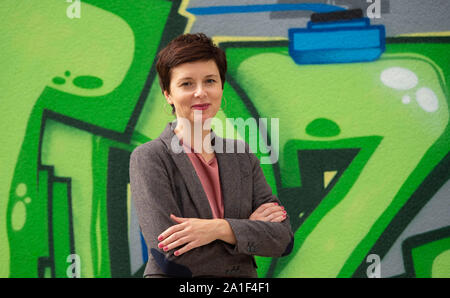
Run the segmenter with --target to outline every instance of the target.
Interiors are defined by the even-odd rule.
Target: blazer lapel
[[[241,179],[239,166],[236,154],[230,153],[217,153],[216,151],[216,156],[219,167],[219,172],[221,184],[223,202],[224,204],[224,218],[239,218],[240,202],[240,181]]]
[[[161,140],[166,144],[167,148],[181,175],[191,196],[193,203],[201,218],[212,219],[213,217],[211,208],[208,199],[194,168],[189,158],[185,152],[183,147],[179,142],[178,138],[173,131],[176,126],[176,121],[175,121],[168,124],[163,132],[160,136]]]
[[[239,215],[241,199],[240,201],[241,191],[241,175],[239,162],[237,156],[236,149],[236,140],[232,139],[225,139],[218,136],[213,131],[211,132],[212,140],[212,145],[216,153],[217,162],[218,162],[221,185],[222,195],[224,206],[224,218],[240,218],[240,213]],[[226,153],[227,148],[231,147],[235,151]]]
[[[233,141],[235,146],[235,141],[218,137],[212,130],[211,135],[213,149],[222,144],[221,150],[215,150],[219,169],[219,173],[221,184],[222,195],[224,206],[224,218],[239,218],[240,202],[240,183],[241,179],[238,159],[235,153],[222,153],[227,148],[224,141]],[[167,125],[160,137],[167,147],[186,184],[195,206],[201,218],[213,218],[212,211],[209,202],[194,168],[189,158],[185,152],[173,130],[176,126],[176,120]]]

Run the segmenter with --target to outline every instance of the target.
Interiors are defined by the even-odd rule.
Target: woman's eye
[[[216,81],[213,79],[209,79],[208,78],[207,83],[213,83]]]
[[[182,86],[189,86],[192,84],[189,82],[186,82],[182,83]]]

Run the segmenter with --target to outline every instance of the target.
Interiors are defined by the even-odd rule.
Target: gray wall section
[[[218,6],[231,6],[246,5],[265,4],[274,4],[278,3],[277,0],[191,0],[188,7],[197,7]]]
[[[424,0],[390,0],[390,12],[386,14],[381,13],[381,19],[373,19],[373,24],[385,24],[387,36],[393,36],[401,34],[424,32],[433,32],[450,31],[450,1],[446,0],[422,1]]]
[[[402,250],[402,244],[404,240],[412,236],[435,230],[443,227],[450,226],[450,179],[432,198],[422,209],[406,228],[389,251],[381,261],[381,277],[391,277],[405,273]]]
[[[287,19],[270,19],[270,12],[265,13],[241,14],[214,15],[202,16],[198,17],[192,28],[191,32],[202,32],[210,36],[264,36],[287,37],[288,32],[287,30],[292,27],[306,27],[308,19],[304,18],[295,20]]]
[[[305,27],[311,12],[299,11],[286,11],[284,12],[273,12],[196,16],[196,21],[191,32],[203,32],[208,35],[251,36],[287,36],[287,29]],[[442,0],[424,1],[420,0],[381,0],[381,19],[371,19],[372,24],[385,24],[387,36],[393,36],[412,33],[450,31],[450,0]],[[309,0],[304,1],[286,0],[261,0],[246,1],[232,0],[191,0],[188,7],[220,6],[225,5],[244,5],[288,3],[328,3],[350,8],[362,8],[365,13],[370,3],[364,0]]]
[[[142,249],[142,245],[138,220],[133,200],[130,197],[131,201],[130,212],[131,212],[130,217],[130,225],[128,233],[128,237],[130,253],[130,271],[132,275],[136,273],[143,265]]]

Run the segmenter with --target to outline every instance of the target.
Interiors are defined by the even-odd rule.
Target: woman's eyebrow
[[[176,81],[180,82],[184,80],[194,79],[191,77],[183,77],[179,79]],[[210,77],[219,77],[215,74],[208,74],[210,75],[206,75],[205,78]]]
[[[190,77],[184,77],[177,80],[179,82],[184,80],[193,79]]]

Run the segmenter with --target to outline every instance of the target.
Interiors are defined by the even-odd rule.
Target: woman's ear
[[[171,97],[167,90],[166,90],[163,92],[167,102],[170,104],[168,105],[172,105],[173,103],[171,99]]]

